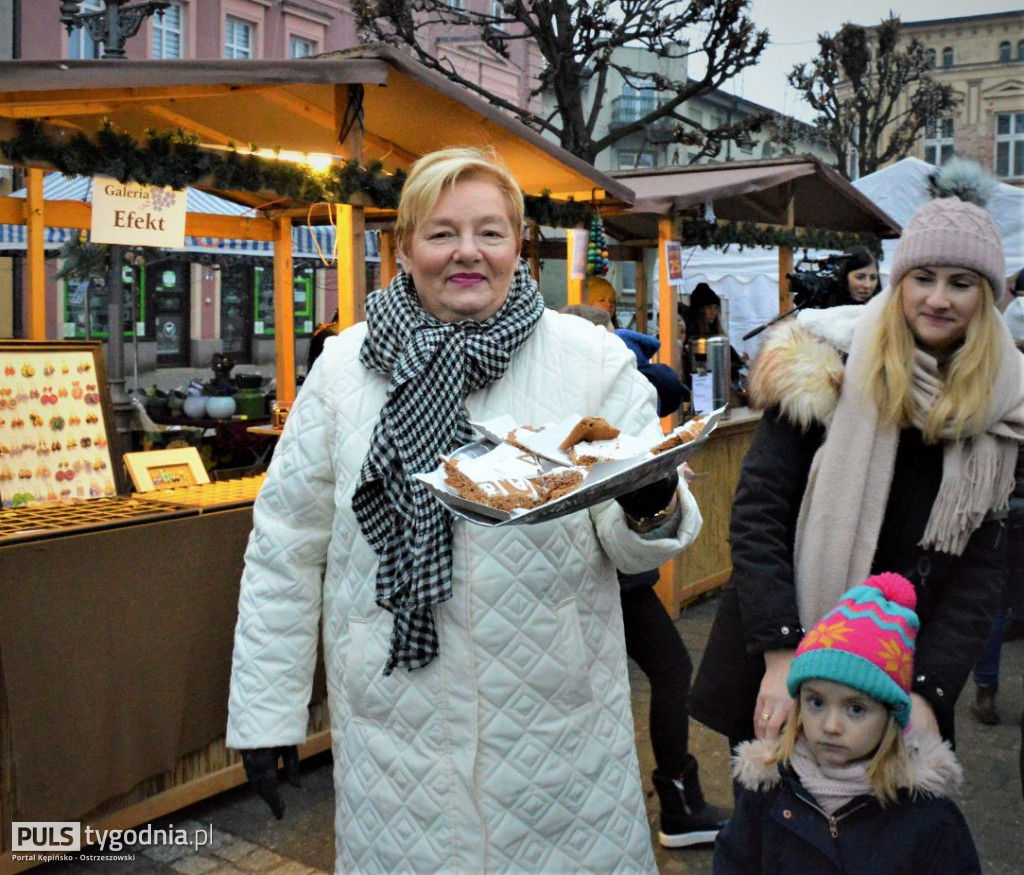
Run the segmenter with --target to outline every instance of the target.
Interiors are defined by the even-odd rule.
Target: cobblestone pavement
[[[134,860],[50,863],[33,870],[41,875],[65,875],[109,873],[142,873],[146,875],[253,875],[309,875],[333,870],[333,797],[330,754],[323,754],[303,763],[302,788],[281,787],[287,808],[284,820],[276,822],[264,804],[244,787],[217,796],[154,823],[152,827],[188,831],[213,840],[197,848],[178,845],[131,848],[117,853],[134,855]],[[969,715],[968,708],[973,695],[973,683],[969,681],[957,709],[958,752],[966,774],[966,786],[960,802],[975,837],[986,875],[1021,872],[1021,855],[1024,850],[1024,813],[1017,764],[1020,739],[1018,720],[1024,705],[1024,639],[1004,644],[999,706],[1004,719],[998,726],[982,726]],[[657,845],[658,809],[650,777],[653,766],[647,724],[649,694],[645,677],[631,665],[631,678],[638,749],[659,875],[711,875],[711,849],[664,850]],[[700,762],[703,789],[710,802],[728,807],[731,803],[727,745],[723,738],[695,723],[691,727],[691,750]],[[717,600],[713,598],[687,608],[677,623],[696,665],[700,661]]]

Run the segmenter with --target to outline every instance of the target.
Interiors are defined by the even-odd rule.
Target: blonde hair
[[[400,248],[404,248],[418,224],[428,217],[436,205],[444,190],[469,177],[486,177],[492,181],[507,199],[512,215],[513,227],[517,237],[521,239],[525,208],[522,192],[508,167],[492,147],[453,147],[426,154],[415,162],[403,187],[398,208],[395,228],[396,238]]]
[[[965,340],[942,366],[943,381],[941,393],[924,422],[922,432],[926,443],[938,443],[945,437],[964,437],[978,434],[983,430],[990,414],[991,391],[1000,367],[1001,349],[998,313],[993,305],[992,287],[986,278],[980,277],[981,302],[968,326]],[[870,348],[865,391],[872,396],[878,408],[881,421],[902,428],[911,425],[913,412],[912,383],[915,337],[903,313],[903,285],[901,281],[894,289],[876,329]]]
[[[898,790],[910,784],[910,767],[909,753],[905,744],[902,730],[894,715],[890,712],[880,740],[867,766],[867,775],[874,796],[883,807],[898,800]],[[773,754],[765,760],[766,766],[781,762],[788,765],[797,741],[803,732],[799,695],[795,702],[794,709],[784,728]]]

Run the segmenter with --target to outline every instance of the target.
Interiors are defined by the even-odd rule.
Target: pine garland
[[[253,192],[288,197],[307,203],[325,202],[370,205],[384,209],[396,209],[406,177],[404,171],[386,172],[378,160],[365,165],[350,159],[320,172],[295,162],[264,158],[253,145],[246,153],[233,148],[221,153],[200,148],[197,136],[183,131],[148,131],[143,143],[105,121],[93,138],[79,131],[64,141],[50,134],[39,120],[20,120],[15,138],[0,141],[0,153],[15,166],[42,161],[68,176],[89,176],[100,174],[128,182],[182,189],[201,181],[216,189]],[[526,216],[539,224],[554,227],[575,227],[587,221],[592,211],[571,199],[564,203],[553,200],[546,191],[541,196],[526,196]]]
[[[761,247],[784,246],[794,248],[833,250],[844,250],[855,245],[864,246],[878,258],[882,255],[881,243],[878,237],[870,233],[842,232],[811,228],[794,229],[777,227],[763,227],[751,222],[709,223],[700,219],[683,219],[679,225],[682,242],[688,245],[697,245],[707,248],[724,248],[731,244],[738,245],[741,250],[745,247]]]

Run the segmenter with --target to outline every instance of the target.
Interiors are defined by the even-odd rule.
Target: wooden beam
[[[529,239],[530,243],[529,252],[529,259],[531,275],[535,281],[539,283],[541,278],[541,261],[539,251],[539,246],[541,238],[540,226],[535,222],[529,222]]]
[[[44,172],[33,167],[26,172],[27,196],[24,205],[26,230],[26,253],[28,288],[28,301],[26,325],[26,338],[32,340],[46,340],[46,305],[44,234],[45,227],[43,186]]]
[[[647,333],[647,284],[643,250],[639,249],[634,252],[635,276],[635,309],[637,330],[642,333]]]
[[[658,216],[658,254],[659,298],[658,333],[661,345],[658,355],[659,361],[668,365],[679,373],[678,364],[675,360],[676,352],[677,319],[674,288],[669,284],[669,273],[666,244],[673,239],[674,227],[675,223],[670,216]],[[675,428],[676,414],[671,414],[662,418],[663,429],[667,432]]]
[[[575,305],[583,303],[583,288],[584,280],[580,278],[574,278],[572,274],[573,266],[573,252],[577,235],[588,233],[586,229],[567,229],[565,244],[566,251],[567,291],[567,305]]]
[[[188,132],[196,134],[206,140],[223,145],[228,145],[238,140],[219,130],[200,123],[186,116],[165,107],[149,105],[144,107],[144,111],[161,119],[179,127]]]
[[[335,206],[337,211],[337,276],[339,323],[341,329],[349,327],[364,319],[366,291],[365,284],[365,228],[361,208],[340,204]],[[383,256],[382,252],[382,273],[383,269]]]
[[[261,97],[305,118],[311,123],[337,134],[340,130],[335,115],[297,96],[279,90],[267,91]],[[366,143],[385,153],[389,153],[407,164],[412,164],[419,156],[409,152],[388,139],[363,131],[363,138]],[[348,86],[338,85],[335,89],[343,89]]]
[[[274,286],[276,393],[278,401],[294,401],[296,391],[295,370],[294,309],[293,284],[292,227],[289,219],[277,219],[274,223],[275,227],[274,250]]]
[[[393,229],[381,229],[379,236],[380,270],[381,274],[380,279],[381,287],[386,287],[398,273],[396,240]]]
[[[222,97],[248,92],[279,88],[277,83],[259,83],[255,84],[214,84],[144,87],[127,87],[116,89],[107,88],[26,92],[22,91],[0,92],[0,107],[36,107],[40,116],[50,114],[45,108],[52,105],[96,105],[109,103],[113,98],[118,103],[135,102],[167,103],[182,99],[202,99]]]
[[[790,282],[787,275],[793,271],[793,251],[791,247],[785,246],[779,246],[779,277],[778,284],[779,306],[779,313],[787,312],[791,307]],[[792,192],[792,186],[790,183],[788,201],[786,207],[786,227],[791,229],[795,227],[795,199]]]

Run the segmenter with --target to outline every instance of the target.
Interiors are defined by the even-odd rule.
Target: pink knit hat
[[[929,181],[934,198],[919,209],[904,227],[895,255],[890,274],[891,285],[895,287],[910,269],[927,266],[960,267],[975,271],[987,279],[997,297],[1002,296],[1005,283],[1005,263],[1001,230],[983,205],[995,185],[978,165],[963,159],[955,159],[934,174]]]
[[[916,593],[910,581],[896,573],[884,573],[872,577],[845,593],[835,608],[808,631],[798,647],[787,678],[787,686],[791,697],[797,698],[801,684],[806,680],[818,678],[835,682],[854,688],[889,706],[900,725],[906,729],[910,714],[910,693],[915,645],[919,624],[916,612]]]

